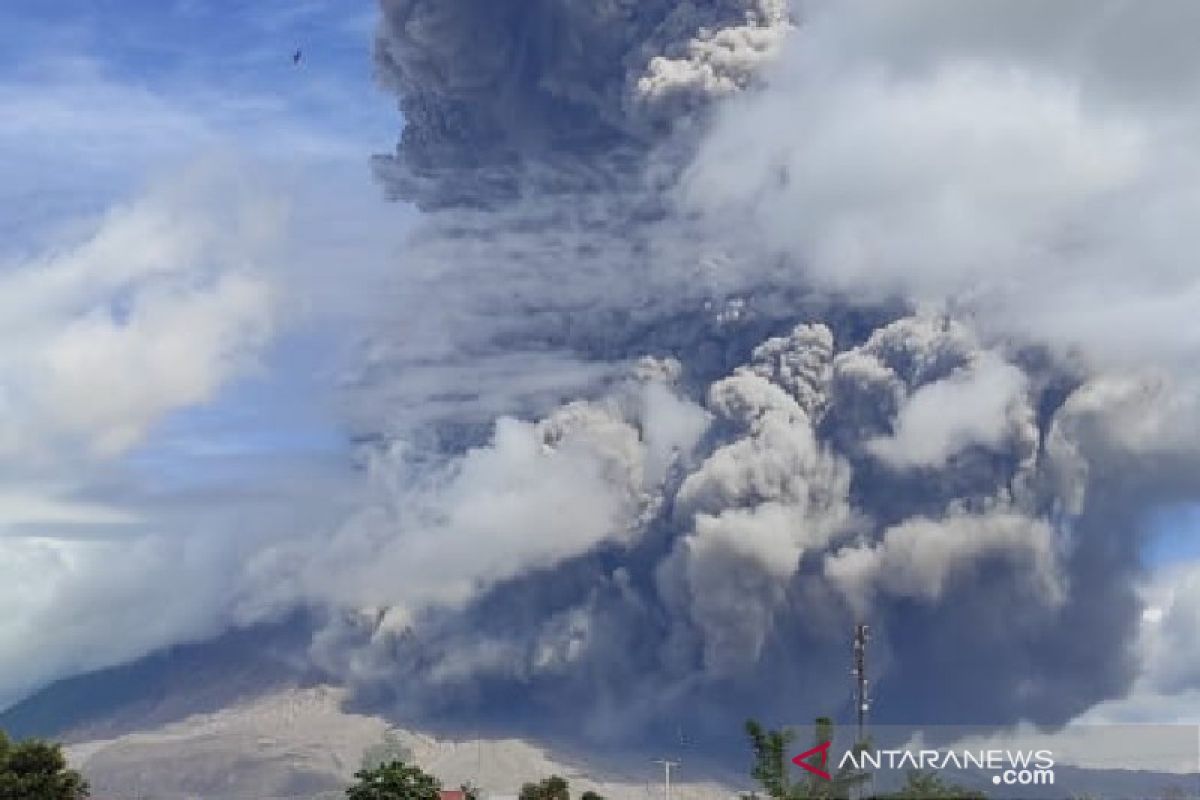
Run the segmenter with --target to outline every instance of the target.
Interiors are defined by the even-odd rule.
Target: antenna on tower
[[[871,705],[871,699],[869,693],[867,673],[867,644],[870,638],[870,630],[868,625],[860,623],[855,626],[853,641],[853,664],[851,672],[855,679],[855,692],[857,723],[857,742],[861,743],[866,741],[866,717]]]

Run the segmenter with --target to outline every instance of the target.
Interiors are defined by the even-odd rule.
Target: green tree
[[[78,772],[68,768],[60,746],[35,740],[13,743],[0,731],[0,800],[81,800],[90,796],[88,785]]]
[[[807,780],[799,793],[794,795],[809,800],[847,800],[855,787],[866,782],[870,778],[869,773],[849,767],[842,768],[833,764],[827,764],[826,771],[832,773],[829,781],[814,775],[808,775]],[[813,745],[834,741],[834,722],[829,717],[820,717],[815,719]],[[867,748],[867,742],[855,743],[853,750],[857,753]]]
[[[754,761],[751,771],[752,777],[759,782],[768,796],[777,800],[785,800],[789,797],[791,786],[786,762],[788,747],[794,736],[792,731],[785,729],[772,730],[764,729],[757,720],[750,719],[745,722],[745,730],[750,740]]]
[[[849,797],[852,788],[866,781],[868,774],[847,768],[833,771],[831,764],[825,770],[833,772],[830,781],[811,774],[796,782],[791,781],[791,744],[795,737],[793,732],[787,729],[767,730],[754,720],[747,720],[745,728],[755,758],[751,773],[773,800],[839,800]],[[813,744],[833,741],[834,727],[830,718],[822,717],[815,721]],[[864,746],[858,744],[856,750]]]
[[[526,783],[520,788],[519,800],[569,800],[569,785],[566,779],[556,775],[553,775],[537,783]]]
[[[411,751],[401,741],[393,731],[385,731],[381,741],[367,748],[362,755],[360,765],[361,770],[371,770],[395,762],[412,763],[413,759]]]
[[[440,782],[417,767],[400,761],[394,761],[374,768],[361,769],[355,776],[357,783],[346,790],[347,800],[439,800]]]
[[[582,793],[580,800],[606,800],[603,796],[592,790],[588,790]]]
[[[959,786],[945,783],[935,771],[909,770],[904,788],[887,796],[891,800],[983,800],[987,797],[984,793]]]

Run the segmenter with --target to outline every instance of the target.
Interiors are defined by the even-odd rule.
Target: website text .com
[[[1054,771],[1050,769],[1023,769],[1019,770],[1007,769],[992,778],[993,784],[1010,786],[1019,785],[1023,786],[1032,785],[1054,785]]]

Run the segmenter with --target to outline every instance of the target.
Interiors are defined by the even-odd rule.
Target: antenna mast
[[[853,666],[851,672],[855,679],[855,690],[857,725],[857,743],[863,743],[866,739],[866,716],[871,704],[871,699],[869,695],[866,660],[867,646],[870,637],[868,625],[860,623],[855,626],[853,642]]]

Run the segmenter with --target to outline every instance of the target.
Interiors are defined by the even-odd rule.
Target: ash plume
[[[1161,300],[1124,260],[1190,209],[1190,193],[1160,184],[1160,170],[1192,161],[1144,149],[1154,134],[1119,115],[1120,79],[1079,93],[1056,76],[1073,68],[1040,57],[1050,38],[998,24],[979,65],[960,60],[981,19],[1018,11],[956,12],[932,38],[906,51],[902,35],[930,3],[790,7],[781,0],[545,0],[541,2],[383,0],[376,59],[382,82],[397,94],[405,125],[397,150],[374,165],[387,193],[427,211],[402,264],[393,320],[373,333],[350,393],[377,499],[331,538],[264,555],[258,567],[274,586],[333,609],[313,644],[313,660],[357,689],[358,702],[411,718],[504,726],[614,740],[677,729],[722,734],[750,714],[788,722],[846,710],[845,633],[859,619],[879,630],[881,721],[1059,725],[1128,690],[1137,675],[1143,517],[1158,504],[1196,499],[1197,441],[1167,433],[1196,422],[1194,394],[1177,366],[1189,343],[1158,351],[1138,303],[1091,312],[1083,274],[1144,301]],[[1144,226],[1120,217],[1148,197],[1160,214]],[[1194,293],[1174,259],[1152,267]],[[1064,37],[1086,8],[1055,19]]]
[[[707,107],[712,100],[747,87],[780,44],[791,17],[785,0],[726,0],[709,3],[680,3],[669,0],[593,2],[486,2],[433,3],[422,0],[386,0],[376,48],[378,72],[383,83],[397,92],[406,125],[396,155],[376,161],[390,193],[429,209],[457,205],[488,207],[518,198],[524,190],[602,189],[614,176],[603,174],[623,162],[634,161],[661,137]]]

